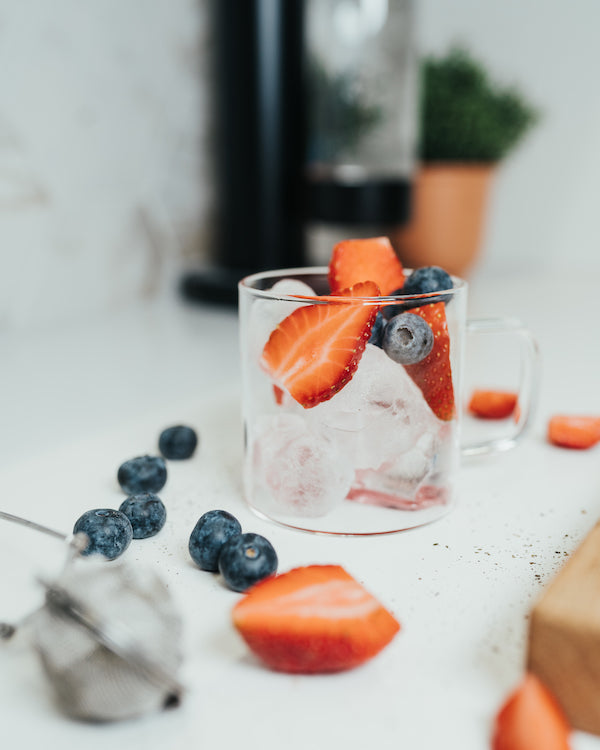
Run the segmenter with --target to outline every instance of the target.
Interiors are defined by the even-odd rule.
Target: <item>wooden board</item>
[[[539,677],[553,693],[562,706],[571,725],[576,729],[600,735],[600,521],[594,527],[547,589],[533,609],[529,629],[527,667]]]

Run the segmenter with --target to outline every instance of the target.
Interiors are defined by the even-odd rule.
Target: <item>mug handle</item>
[[[530,332],[520,320],[512,318],[489,318],[467,320],[467,335],[501,334],[515,336],[520,342],[520,378],[514,429],[507,435],[494,439],[482,441],[461,446],[461,452],[463,456],[468,456],[492,454],[504,451],[513,448],[531,423],[531,418],[536,404],[539,379],[539,351],[537,343]]]

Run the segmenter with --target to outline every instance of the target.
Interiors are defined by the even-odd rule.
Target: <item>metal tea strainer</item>
[[[10,639],[19,627],[27,626],[62,711],[75,718],[94,721],[110,721],[129,718],[178,704],[184,689],[176,677],[182,660],[181,649],[182,622],[167,587],[155,572],[140,565],[133,566],[120,562],[108,562],[99,556],[84,557],[79,554],[88,542],[84,535],[69,536],[28,520],[0,511],[0,518],[32,528],[60,539],[67,544],[68,556],[61,572],[53,581],[39,580],[45,591],[44,604],[18,624],[0,623],[0,638]]]

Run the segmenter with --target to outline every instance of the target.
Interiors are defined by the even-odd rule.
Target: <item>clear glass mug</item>
[[[444,516],[456,503],[456,481],[461,455],[493,453],[513,447],[529,423],[537,375],[537,345],[528,330],[515,319],[466,320],[467,282],[454,276],[451,290],[421,295],[340,298],[329,295],[326,267],[275,270],[250,275],[239,282],[239,306],[244,442],[244,497],[254,513],[288,527],[320,533],[359,535],[398,532],[426,524]],[[426,319],[435,313],[435,346],[421,365],[399,365],[372,338],[365,345],[353,375],[327,399],[305,407],[288,392],[285,380],[278,377],[265,359],[265,346],[280,323],[290,316],[298,321],[298,308],[323,304],[341,311],[367,308],[388,318],[398,313],[425,311]],[[466,334],[511,336],[519,354],[518,408],[505,433],[465,446],[460,446],[462,381]],[[317,335],[313,352],[301,346],[286,367],[295,367],[294,357],[319,360],[330,341]],[[446,395],[437,391],[434,381],[447,372]],[[441,372],[435,360],[445,357],[447,365]]]

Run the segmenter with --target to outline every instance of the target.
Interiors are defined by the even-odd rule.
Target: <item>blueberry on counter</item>
[[[161,499],[156,495],[152,493],[143,493],[129,496],[121,505],[119,509],[122,513],[126,515],[130,522],[132,527],[134,539],[143,539],[156,535],[163,527],[166,521],[166,509]]]
[[[74,534],[84,532],[88,538],[88,544],[81,554],[85,555],[100,554],[110,560],[117,558],[125,551],[130,544],[133,537],[133,531],[131,523],[125,514],[120,511],[112,509],[94,509],[84,513],[76,522],[73,529]]]
[[[164,459],[158,456],[144,455],[127,460],[118,468],[117,479],[122,489],[129,495],[144,493],[157,493],[164,487],[167,477],[166,465]]]
[[[203,570],[214,572],[218,571],[218,561],[223,545],[230,539],[241,534],[242,528],[238,520],[231,514],[223,510],[211,510],[201,516],[190,535],[188,547],[190,555],[195,563]]]
[[[394,361],[403,365],[414,364],[424,359],[432,350],[434,343],[433,331],[427,322],[421,317],[413,313],[403,313],[394,317],[388,322],[383,336],[382,347],[386,354]]]
[[[193,428],[183,425],[175,425],[162,431],[159,437],[159,449],[161,453],[165,458],[173,460],[181,460],[189,458],[193,455],[196,449],[198,441],[197,434]]]
[[[219,570],[228,586],[235,591],[242,592],[261,580],[275,573],[277,569],[278,561],[277,555],[271,543],[263,536],[253,533],[245,533],[233,537],[223,545],[218,562]]]

